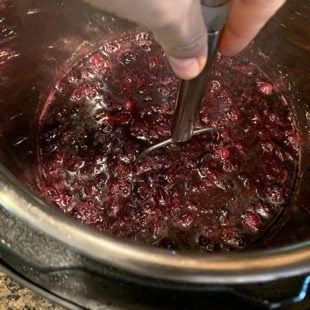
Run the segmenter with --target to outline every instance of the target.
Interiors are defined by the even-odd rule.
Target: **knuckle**
[[[163,46],[167,53],[168,53],[172,56],[183,58],[192,57],[200,54],[204,51],[206,50],[207,42],[207,37],[206,33],[199,33],[199,34],[191,36],[187,38],[181,39],[172,44],[166,45]]]
[[[172,14],[170,9],[165,7],[159,6],[161,7],[156,7],[152,12],[152,17],[149,21],[153,23],[152,27],[159,29],[165,29],[175,27],[181,23],[181,12],[175,12]]]

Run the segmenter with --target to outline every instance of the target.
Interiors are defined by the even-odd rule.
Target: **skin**
[[[145,26],[153,32],[167,54],[171,67],[178,76],[183,79],[192,79],[200,73],[206,63],[207,55],[207,31],[202,14],[201,7],[201,3],[205,4],[211,0],[100,0],[83,0],[91,5],[106,11],[110,11],[123,18],[136,22]],[[223,32],[219,48],[221,53],[227,56],[234,56],[243,50],[259,32],[266,23],[277,11],[284,4],[285,0],[231,0],[231,6]]]

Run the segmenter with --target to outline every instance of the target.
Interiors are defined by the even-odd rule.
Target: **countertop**
[[[10,277],[4,273],[0,271],[0,310],[65,310],[64,308],[56,305],[46,299],[41,297],[32,291],[26,288],[19,284]],[[279,308],[279,310],[310,310],[310,295],[308,295],[304,301],[300,303],[296,304],[292,304]]]
[[[24,287],[17,283],[4,273],[0,271],[0,310],[65,310],[61,307],[57,306],[53,304],[49,301],[39,296],[28,289]]]

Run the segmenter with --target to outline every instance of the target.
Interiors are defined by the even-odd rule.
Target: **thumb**
[[[174,18],[167,23],[163,24],[159,27],[154,27],[151,29],[166,53],[171,66],[176,75],[185,80],[191,79],[197,76],[205,66],[207,58],[207,32],[199,0],[192,1],[179,1],[179,9],[173,14]]]
[[[202,70],[205,65],[207,57],[207,32],[201,8],[200,0],[150,0],[146,1],[136,0],[115,0],[111,1],[107,0],[83,0],[93,6],[110,11],[124,18],[134,21],[143,25],[150,29],[164,49],[173,70],[181,79],[191,79],[197,76]]]

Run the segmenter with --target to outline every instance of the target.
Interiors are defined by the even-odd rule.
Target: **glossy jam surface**
[[[102,231],[124,238],[138,240],[144,243],[175,250],[214,251],[244,250],[262,234],[286,205],[290,196],[298,158],[298,148],[299,140],[292,111],[280,94],[276,92],[271,81],[254,65],[245,60],[217,59],[203,102],[196,128],[213,127],[218,128],[218,133],[206,133],[196,136],[189,142],[177,145],[171,144],[136,161],[137,156],[149,146],[170,137],[170,126],[174,108],[178,81],[169,69],[162,51],[145,32],[125,36],[115,41],[103,42],[102,47],[75,65],[55,86],[51,93],[41,116],[39,140],[39,156],[40,186],[46,200],[73,217]]]

